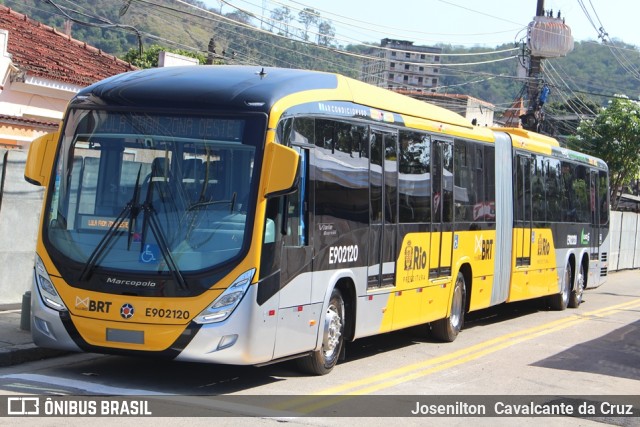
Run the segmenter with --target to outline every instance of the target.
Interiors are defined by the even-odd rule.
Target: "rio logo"
[[[537,255],[541,256],[545,256],[550,254],[550,244],[549,240],[543,237],[542,236],[539,240],[538,238],[538,244]]]
[[[427,266],[427,252],[420,246],[416,245],[412,247],[411,241],[408,241],[405,250],[405,261],[404,270],[412,270],[425,269]]]

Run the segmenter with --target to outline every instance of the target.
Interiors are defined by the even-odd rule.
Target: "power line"
[[[351,31],[354,28],[365,30],[369,33],[382,33],[387,37],[393,38],[396,37],[404,38],[408,34],[436,36],[439,35],[457,35],[469,37],[483,35],[500,34],[515,31],[513,30],[508,30],[496,32],[476,33],[463,34],[457,33],[434,33],[423,31],[392,27],[381,24],[376,24],[324,10],[313,7],[294,0],[289,0],[289,2],[300,6],[302,8],[296,8],[275,0],[270,1],[280,6],[289,8],[299,12],[307,8],[310,8],[328,15],[332,16],[332,22],[337,22],[346,25]],[[343,38],[342,40],[354,41],[358,44],[363,44],[362,41],[358,41],[352,38]],[[246,0],[239,0],[245,3],[257,8],[256,4]],[[231,5],[225,0],[220,0],[225,3]],[[402,32],[401,36],[396,32]],[[419,39],[415,41],[420,41],[423,39]]]
[[[132,26],[128,25],[116,24],[110,21],[103,18],[95,18],[103,23],[99,24],[93,23],[76,19],[69,15],[64,9],[66,9],[59,6],[51,0],[44,0],[45,2],[50,4],[61,13],[69,20],[78,24],[88,26],[100,28],[118,28],[128,30],[135,32],[138,39],[139,49],[141,57],[142,55],[142,40],[140,31],[136,28]],[[79,14],[87,16],[82,13]],[[76,11],[72,12],[80,13]]]

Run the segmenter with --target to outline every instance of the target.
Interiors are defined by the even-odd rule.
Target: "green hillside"
[[[158,45],[205,54],[212,38],[218,62],[302,68],[336,72],[357,78],[360,70],[362,56],[368,53],[369,48],[357,45],[337,46],[331,40],[331,21],[324,22],[327,38],[323,40],[296,41],[286,26],[279,29],[269,28],[246,15],[235,13],[227,14],[223,20],[218,15],[197,10],[174,1],[164,0],[52,0],[60,9],[56,9],[49,0],[0,0],[5,5],[34,19],[62,30],[68,15],[75,20],[71,27],[72,37],[86,42],[116,56],[122,57],[131,49],[138,49],[140,41],[143,48]],[[612,94],[624,94],[636,100],[640,94],[640,55],[636,47],[617,43],[615,50],[596,42],[576,42],[575,49],[566,57],[545,61],[545,82],[551,90],[549,104],[565,104],[578,95],[602,106]],[[500,109],[507,107],[522,93],[524,82],[516,77],[521,51],[516,49],[506,53],[496,55],[442,56],[440,92],[465,94],[491,102]],[[443,53],[472,53],[493,50],[489,48],[471,48],[443,45]],[[504,50],[518,47],[511,43],[498,46],[494,50]],[[201,1],[185,0],[205,10],[205,5]],[[486,62],[509,56],[517,57],[495,62]]]

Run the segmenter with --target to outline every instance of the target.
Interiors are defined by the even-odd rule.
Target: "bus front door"
[[[432,204],[431,249],[429,277],[433,279],[452,276],[452,254],[454,241],[453,234],[454,192],[453,165],[453,141],[434,140],[432,147],[431,167],[432,175]]]
[[[397,160],[397,133],[387,130],[371,129],[369,142],[370,156],[369,184],[370,188],[370,217],[368,275],[368,290],[395,285],[395,270],[397,207],[397,181],[398,177]]]
[[[515,263],[516,267],[529,267],[531,263],[532,233],[532,214],[531,169],[532,162],[530,156],[518,154],[516,158],[514,188],[514,241]]]
[[[601,236],[600,223],[601,223],[598,197],[601,194],[598,187],[599,182],[597,170],[590,170],[590,189],[589,193],[590,219],[591,224],[589,234],[590,258],[588,273],[588,282],[595,283],[599,280],[600,268],[599,262],[600,260],[600,253],[599,253],[601,241],[600,240]]]

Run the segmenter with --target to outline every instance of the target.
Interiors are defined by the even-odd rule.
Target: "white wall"
[[[629,212],[611,212],[610,234],[611,238],[611,244],[609,262],[609,271],[640,268],[640,250],[635,248],[640,247],[640,214]]]
[[[8,150],[6,175],[0,210],[0,304],[15,303],[21,302],[23,293],[30,289],[32,281],[35,247],[44,192],[44,188],[31,185],[24,180],[24,168],[28,152],[21,150]],[[0,150],[0,172],[2,167],[5,150]]]

